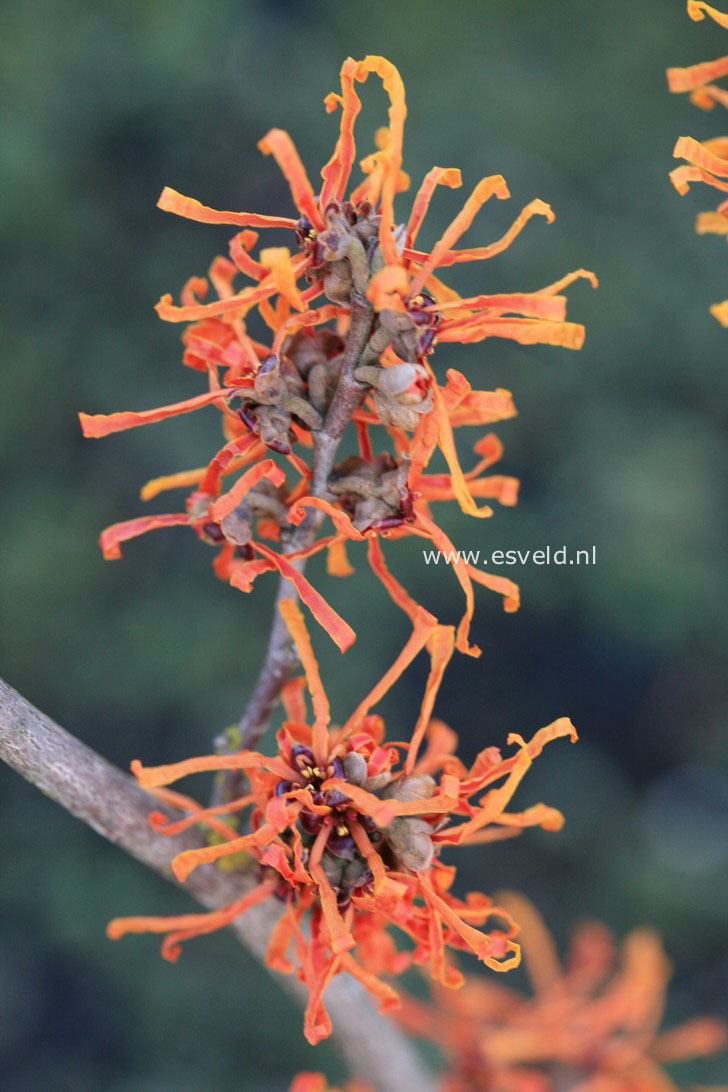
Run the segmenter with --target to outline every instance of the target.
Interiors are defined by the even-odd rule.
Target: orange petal
[[[472,583],[467,567],[458,554],[450,540],[443,530],[418,509],[416,515],[417,523],[425,534],[442,553],[449,554],[455,559],[450,567],[453,571],[465,594],[466,606],[464,615],[457,629],[456,649],[461,652],[476,658],[482,653],[478,646],[469,644],[468,640],[470,627],[474,611],[474,599]]]
[[[384,175],[382,183],[381,205],[380,246],[386,265],[397,265],[400,260],[393,234],[394,221],[393,201],[401,171],[403,134],[406,115],[405,90],[400,74],[393,64],[381,56],[369,55],[357,64],[355,71],[355,79],[363,83],[369,74],[374,72],[381,78],[384,88],[390,99],[389,118],[389,142],[384,155]]]
[[[286,680],[281,690],[281,698],[287,721],[306,722],[306,705],[304,696],[306,687],[306,681],[304,676],[297,676]]]
[[[152,767],[144,767],[138,759],[131,762],[131,770],[142,788],[150,789],[169,784],[193,773],[226,770],[256,769],[266,762],[264,756],[255,752],[245,751],[227,755],[209,755],[187,759],[176,763]]]
[[[582,348],[585,337],[584,325],[567,322],[553,322],[524,319],[494,318],[475,317],[472,321],[455,323],[438,331],[438,342],[456,342],[467,344],[479,342],[489,337],[500,337],[512,340],[524,345],[545,344],[576,350]]]
[[[407,295],[409,284],[409,280],[406,272],[400,264],[387,265],[371,277],[367,291],[367,297],[372,304],[375,311],[390,310],[405,311],[403,297]]]
[[[689,190],[689,183],[701,181],[722,191],[728,192],[728,182],[723,182],[708,172],[698,167],[691,165],[682,165],[669,172],[670,180],[680,195],[685,195]]]
[[[703,62],[687,67],[675,67],[667,69],[667,77],[668,87],[671,92],[679,93],[696,90],[709,83],[728,75],[728,55],[713,61]]]
[[[331,158],[321,171],[321,175],[324,181],[320,200],[321,208],[324,212],[332,198],[343,201],[356,153],[354,135],[354,124],[361,107],[361,102],[354,88],[356,64],[353,58],[349,57],[343,63],[340,74],[342,92],[341,96],[330,94],[324,101],[328,112],[332,112],[340,104],[342,111],[339,137]]]
[[[322,627],[326,630],[342,652],[346,651],[356,639],[355,632],[322,597],[288,559],[260,543],[252,542],[254,549],[273,564],[284,578],[293,584],[300,597]]]
[[[290,218],[214,210],[203,205],[197,200],[183,195],[168,187],[164,187],[157,204],[160,209],[206,224],[233,225],[244,227],[267,227],[296,228],[296,221]]]
[[[393,600],[407,615],[414,625],[416,619],[421,608],[409,595],[400,583],[392,576],[385,562],[379,538],[373,535],[368,538],[367,543],[369,564],[390,595]]]
[[[277,487],[281,486],[285,480],[285,473],[270,459],[266,459],[257,463],[244,472],[229,491],[217,499],[209,508],[209,516],[218,523],[234,510],[253,486],[265,478],[269,480]]]
[[[272,892],[272,885],[268,882],[257,886],[233,903],[208,913],[180,915],[172,917],[135,917],[114,919],[108,924],[106,932],[109,939],[115,940],[129,933],[165,933],[175,929],[181,934],[176,941],[212,932],[229,924],[247,909],[268,898]],[[179,948],[173,944],[164,951],[165,958],[175,960],[179,954]]]
[[[541,293],[512,293],[510,294],[482,295],[434,305],[427,310],[440,312],[448,318],[453,317],[453,312],[462,309],[463,315],[457,317],[468,317],[468,312],[483,310],[511,313],[563,322],[566,315],[566,297]]]
[[[427,211],[434,191],[438,185],[443,185],[453,188],[459,188],[462,184],[461,171],[456,168],[447,168],[433,167],[426,175],[414,200],[406,232],[406,247],[411,248],[414,244]]]
[[[728,299],[710,307],[710,314],[724,327],[728,327]]]
[[[682,158],[699,167],[721,177],[728,177],[728,159],[714,153],[708,145],[701,143],[690,137],[680,137],[677,141],[673,151],[673,158]]]
[[[291,303],[298,310],[303,312],[306,308],[296,283],[296,274],[291,260],[290,251],[287,247],[271,247],[262,250],[260,254],[260,261],[264,268],[271,273],[278,293]]]
[[[121,558],[120,543],[153,530],[171,526],[184,526],[189,525],[189,517],[186,513],[141,517],[112,525],[101,533],[99,541],[105,560],[115,560]]]
[[[437,625],[437,619],[419,606],[413,624],[413,631],[398,657],[379,682],[361,702],[347,720],[342,730],[342,737],[353,730],[361,719],[366,716],[370,709],[379,702],[425,645]]]
[[[217,844],[183,851],[175,856],[172,861],[172,869],[177,880],[182,884],[191,872],[199,865],[216,861],[224,857],[254,849],[260,850],[276,837],[278,833],[273,825],[265,823],[254,832]]]
[[[327,571],[328,575],[344,578],[354,574],[355,571],[348,559],[346,548],[346,541],[342,538],[336,538],[329,544],[327,552]]]
[[[328,735],[327,728],[330,721],[330,706],[320,676],[318,665],[311,644],[303,616],[295,600],[291,598],[286,598],[279,601],[278,608],[297,650],[305,673],[308,689],[312,700],[315,719],[312,738],[313,750],[317,762],[324,762],[328,753]]]
[[[162,476],[147,481],[140,491],[140,500],[149,501],[161,493],[176,488],[190,487],[198,484],[206,472],[204,467]]]
[[[492,515],[493,509],[486,505],[480,508],[476,505],[459,462],[452,428],[440,389],[433,376],[431,384],[435,413],[438,423],[438,443],[449,468],[455,496],[462,511],[478,518],[484,518]],[[454,383],[458,382],[469,391],[469,384],[459,373],[448,370],[448,380]]]
[[[407,775],[411,774],[415,765],[420,745],[431,718],[435,699],[443,678],[444,671],[452,656],[455,645],[455,634],[454,627],[437,625],[429,639],[428,648],[431,658],[431,666],[417,723],[414,729],[404,768]]]
[[[721,27],[728,30],[728,14],[722,12],[706,3],[701,0],[687,0],[687,12],[690,18],[696,21],[703,20],[707,15]]]
[[[490,936],[466,924],[449,904],[437,894],[424,873],[418,873],[419,887],[428,905],[435,909],[446,925],[460,936],[483,963],[492,969],[498,971],[507,971],[519,965],[521,957],[520,946],[510,939],[505,942],[505,952],[509,954],[503,959],[493,958],[494,942]]]
[[[483,178],[477,185],[461,211],[450,224],[437,243],[412,282],[410,293],[414,295],[421,291],[428,277],[439,265],[443,264],[443,260],[451,251],[455,243],[468,228],[479,210],[486,201],[494,195],[501,199],[508,198],[509,192],[505,180],[499,175]]]
[[[99,438],[120,431],[153,423],[191,412],[217,401],[222,402],[224,398],[236,393],[235,388],[225,388],[221,390],[209,391],[178,403],[151,410],[138,412],[122,411],[106,415],[102,414],[89,415],[81,412],[79,414],[83,435],[89,438]]]
[[[321,229],[325,225],[317,205],[311,184],[295,147],[288,133],[280,129],[272,128],[258,144],[258,148],[265,155],[272,154],[290,187],[294,205],[304,217],[308,218],[315,228]]]
[[[503,608],[505,612],[512,613],[518,610],[520,606],[520,591],[519,586],[507,578],[480,570],[467,565],[468,572],[472,580],[503,596]]]
[[[355,528],[346,512],[322,498],[311,496],[306,496],[301,498],[289,510],[289,521],[295,525],[300,524],[305,516],[305,509],[312,508],[321,511],[330,516],[338,532],[350,539],[357,541],[363,541],[364,535]]]

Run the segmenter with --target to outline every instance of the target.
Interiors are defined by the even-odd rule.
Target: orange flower
[[[439,860],[444,847],[477,844],[515,835],[531,825],[558,831],[564,820],[557,810],[540,803],[520,812],[507,811],[508,804],[534,758],[550,740],[577,735],[565,717],[538,731],[528,744],[517,734],[508,737],[516,752],[505,759],[495,747],[485,748],[467,770],[453,754],[457,736],[432,716],[437,691],[454,647],[454,632],[420,609],[410,638],[390,669],[340,727],[332,726],[329,706],[300,609],[290,598],[279,606],[302,663],[313,710],[313,725],[307,723],[301,680],[290,681],[282,693],[287,717],[278,735],[278,751],[271,757],[252,751],[193,758],[167,766],[146,768],[136,760],[131,767],[140,784],[187,813],[173,824],[154,811],[149,820],[160,834],[172,835],[200,823],[214,835],[214,844],[178,853],[171,865],[180,883],[199,865],[246,853],[258,873],[258,884],[232,904],[214,912],[170,918],[122,918],[111,922],[107,933],[113,940],[129,932],[163,933],[162,956],[176,960],[182,941],[227,925],[252,904],[277,897],[285,908],[271,936],[267,962],[277,971],[298,973],[310,993],[304,1028],[312,1044],[329,1035],[331,1026],[322,998],[332,976],[347,972],[363,984],[387,1011],[399,1005],[398,994],[378,976],[400,974],[410,963],[429,964],[432,975],[445,986],[460,986],[463,977],[446,959],[446,949],[469,950],[494,971],[505,971],[518,964],[517,927],[510,914],[481,893],[459,898],[450,893],[456,871]],[[386,742],[382,720],[370,711],[424,647],[430,655],[430,671],[420,712],[409,742]],[[249,795],[206,809],[164,787],[190,773],[244,769],[250,784]],[[398,951],[386,930],[392,924],[415,945],[411,953]],[[241,835],[223,818],[250,809],[249,830]]]
[[[430,358],[438,342],[472,343],[491,337],[580,348],[584,327],[566,321],[565,287],[583,276],[596,285],[595,275],[580,269],[535,292],[491,294],[462,298],[438,279],[435,272],[459,262],[488,260],[506,249],[534,215],[553,221],[551,208],[538,199],[525,206],[503,237],[483,247],[455,248],[486,200],[510,196],[500,175],[483,178],[430,253],[415,248],[425,215],[437,186],[460,187],[460,171],[436,167],[427,173],[416,195],[406,224],[396,224],[393,199],[410,184],[401,164],[406,95],[398,71],[383,57],[369,56],[358,62],[349,57],[341,68],[341,92],[326,96],[327,112],[341,111],[339,136],[316,193],[288,133],[273,128],[259,144],[261,151],[275,159],[289,184],[296,217],[217,211],[165,187],[158,204],[163,210],[200,222],[235,226],[228,255],[215,258],[206,278],[192,277],[184,286],[179,304],[165,294],[156,307],[163,320],[189,323],[183,335],[185,366],[207,375],[208,391],[158,410],[81,416],[84,435],[98,437],[214,405],[222,415],[226,444],[206,466],[153,479],[141,491],[145,501],[178,486],[193,489],[183,512],[133,519],[106,529],[100,538],[105,557],[118,559],[122,542],[147,531],[175,525],[190,525],[203,540],[223,546],[215,564],[216,574],[246,592],[262,572],[277,571],[292,581],[305,602],[343,651],[355,634],[300,574],[305,559],[318,549],[329,549],[329,571],[339,576],[351,572],[345,541],[416,535],[449,552],[453,545],[432,519],[430,504],[454,499],[465,512],[482,519],[493,511],[484,500],[515,504],[518,484],[512,477],[482,474],[501,454],[496,438],[485,434],[474,444],[478,462],[465,472],[460,465],[453,430],[503,420],[516,414],[509,391],[474,391],[461,373],[450,370],[443,386],[434,373]],[[359,443],[358,457],[335,466],[327,481],[312,488],[312,448],[327,421],[345,358],[345,341],[354,304],[368,301],[372,311],[368,340],[350,377],[361,386],[362,403],[352,416]],[[349,189],[356,153],[353,127],[361,106],[356,88],[372,74],[379,76],[390,101],[388,125],[376,133],[376,151],[360,163],[365,180]],[[511,581],[474,570],[459,560],[452,566],[466,596],[466,612],[457,634],[457,649],[477,656],[468,639],[475,581],[503,594],[505,610],[518,609],[518,589]],[[336,533],[315,543],[294,541],[291,525],[303,520],[308,506],[332,518]],[[290,247],[265,247],[253,257],[261,228],[289,229]],[[254,311],[271,330],[270,346],[252,339],[246,325]],[[447,462],[447,474],[425,473],[438,447]],[[383,427],[385,448],[372,450],[371,428]],[[232,487],[221,496],[222,477],[240,474]],[[368,554],[382,574],[381,550],[373,546]],[[216,298],[206,299],[211,284]]]
[[[528,997],[483,978],[467,978],[463,989],[454,995],[434,987],[435,1007],[407,999],[397,1019],[412,1033],[426,1036],[443,1047],[450,1067],[442,1087],[449,1092],[552,1092],[567,1085],[583,1092],[666,1092],[677,1090],[660,1065],[719,1051],[727,1041],[726,1029],[720,1021],[707,1017],[697,1018],[666,1032],[659,1032],[670,969],[657,935],[648,928],[635,929],[625,938],[619,957],[610,931],[597,922],[584,925],[575,932],[564,969],[560,965],[553,942],[536,910],[523,897],[507,892],[499,900],[520,921],[523,956],[534,993]]]
[[[689,137],[679,137],[673,152],[674,158],[686,160],[685,164],[677,167],[670,172],[671,181],[680,195],[685,195],[693,182],[701,181],[720,191],[728,193],[728,137],[718,137],[702,142]],[[716,105],[728,107],[728,92],[713,82],[728,76],[728,55],[714,61],[701,63],[685,68],[671,68],[666,71],[669,89],[674,92],[690,92],[691,101],[701,109],[712,110]],[[712,233],[728,237],[728,200],[724,200],[716,210],[699,213],[696,222],[697,234]],[[687,8],[689,16],[696,21],[703,20],[707,15],[721,27],[728,29],[728,15],[699,0],[688,0]],[[728,326],[728,299],[711,306],[710,313],[724,326]]]
[[[315,1072],[305,1072],[297,1075],[290,1086],[289,1092],[373,1092],[373,1087],[367,1082],[356,1079],[349,1080],[341,1087],[331,1087],[323,1074]]]

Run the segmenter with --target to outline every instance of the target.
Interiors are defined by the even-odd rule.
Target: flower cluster
[[[100,537],[105,558],[119,558],[121,543],[145,532],[174,525],[190,526],[202,540],[220,547],[214,566],[218,577],[247,592],[261,573],[276,570],[293,582],[299,595],[343,651],[356,637],[353,631],[310,585],[296,563],[327,548],[329,572],[342,576],[352,571],[346,555],[346,542],[368,540],[376,573],[384,571],[379,537],[419,536],[448,551],[453,545],[432,517],[431,504],[455,499],[468,514],[484,518],[493,512],[484,500],[515,504],[518,484],[513,478],[486,473],[502,452],[497,438],[487,433],[476,440],[474,465],[462,470],[453,430],[502,420],[516,414],[509,391],[476,391],[459,371],[449,370],[444,383],[435,376],[432,360],[437,343],[474,343],[493,337],[579,349],[584,341],[583,326],[566,321],[565,287],[581,276],[596,284],[595,275],[580,269],[537,291],[461,297],[435,275],[455,263],[485,261],[504,251],[534,215],[553,221],[551,207],[537,199],[526,205],[502,237],[487,245],[460,249],[456,245],[486,201],[510,196],[505,180],[498,174],[481,180],[430,252],[418,249],[419,231],[437,186],[460,187],[458,169],[434,167],[425,175],[405,223],[395,222],[394,198],[410,184],[401,164],[406,95],[398,71],[382,57],[370,56],[361,61],[346,59],[341,70],[341,91],[325,98],[327,112],[341,111],[340,134],[316,195],[288,133],[273,128],[258,145],[276,160],[290,186],[296,217],[217,211],[167,188],[158,200],[161,209],[203,223],[235,226],[228,255],[214,259],[207,278],[192,277],[183,288],[179,304],[166,294],[156,307],[163,320],[185,323],[183,364],[207,377],[207,390],[185,401],[153,410],[80,416],[84,435],[94,437],[163,420],[213,404],[221,414],[225,443],[206,466],[153,479],[141,491],[146,501],[172,488],[191,488],[183,511],[137,518],[107,528]],[[380,77],[390,101],[388,126],[377,131],[375,152],[361,161],[363,181],[349,188],[356,156],[354,126],[361,105],[356,86],[374,73]],[[475,581],[503,595],[505,610],[518,609],[518,588],[508,579],[476,570],[460,559],[452,566],[466,596],[466,611],[456,637],[459,650],[477,656],[468,638]],[[350,414],[358,440],[358,455],[326,466],[343,432],[338,416],[343,386],[355,391]],[[260,229],[288,229],[291,247],[264,247],[254,256]],[[447,462],[447,473],[426,472],[437,448]],[[316,540],[316,532],[326,516],[333,521],[333,533]],[[251,334],[252,323],[268,329],[262,342]],[[206,300],[211,285],[217,298]],[[355,328],[354,313],[364,317]]]
[[[718,137],[702,142],[689,137],[679,137],[672,155],[687,162],[670,171],[671,182],[682,196],[688,192],[691,183],[701,181],[720,191],[728,193],[728,137]],[[667,70],[668,88],[674,92],[689,92],[692,103],[704,110],[712,110],[716,105],[728,108],[728,91],[716,85],[716,81],[728,76],[728,55],[713,61],[701,63],[684,68],[671,68]],[[715,211],[706,211],[698,214],[696,222],[697,234],[713,233],[728,237],[728,199],[722,202]],[[692,20],[703,20],[707,15],[722,27],[728,29],[728,15],[699,0],[688,0],[687,9]],[[728,326],[728,299],[710,306],[711,314],[724,326]]]
[[[548,742],[560,737],[577,738],[571,722],[564,717],[537,732],[528,744],[517,734],[508,738],[516,753],[504,758],[494,746],[482,750],[468,770],[455,756],[456,734],[432,716],[436,694],[455,645],[454,627],[442,625],[420,608],[411,636],[392,667],[340,727],[331,724],[329,706],[300,609],[293,599],[283,599],[279,607],[306,674],[287,683],[283,693],[286,719],[277,737],[277,754],[270,756],[246,750],[234,754],[204,756],[157,768],[131,763],[139,784],[182,809],[185,817],[171,824],[161,811],[149,816],[158,833],[172,836],[199,823],[215,835],[213,844],[180,852],[171,863],[176,877],[183,882],[198,865],[247,855],[258,884],[222,910],[173,918],[122,918],[109,923],[108,934],[113,940],[129,932],[163,932],[162,955],[174,961],[184,940],[226,926],[249,907],[267,899],[279,899],[284,908],[271,937],[267,958],[271,967],[286,974],[295,971],[309,990],[304,1029],[311,1044],[329,1035],[331,1026],[322,998],[330,978],[344,972],[361,982],[378,1000],[384,1012],[398,1006],[398,995],[379,975],[398,975],[412,963],[429,965],[432,976],[444,986],[458,987],[464,979],[446,957],[446,949],[469,950],[491,969],[505,972],[520,962],[517,927],[510,914],[483,894],[452,895],[455,869],[439,860],[443,849],[507,838],[532,825],[558,831],[564,820],[558,811],[541,803],[515,813],[506,808],[532,761]],[[387,741],[383,721],[370,711],[423,648],[430,654],[430,670],[421,709],[409,741]],[[244,770],[251,790],[244,796],[206,809],[164,787],[189,774],[214,770]],[[389,931],[393,925],[412,941],[410,951],[398,950]],[[223,817],[248,813],[248,831],[241,834]],[[313,724],[307,722],[303,686],[312,698]]]
[[[443,1079],[443,1092],[550,1092],[562,1087],[577,1088],[582,1092],[623,1092],[627,1088],[643,1092],[678,1092],[661,1065],[719,1051],[728,1040],[723,1022],[702,1016],[663,1033],[659,1031],[671,969],[657,935],[647,928],[636,928],[625,937],[619,956],[611,932],[599,923],[585,923],[575,932],[564,968],[560,965],[553,942],[535,909],[521,897],[510,893],[502,896],[502,902],[519,919],[524,962],[534,991],[528,997],[481,977],[468,977],[463,988],[455,994],[434,987],[434,1006],[407,998],[397,1020],[408,1030],[440,1045],[448,1061],[448,1073]]]

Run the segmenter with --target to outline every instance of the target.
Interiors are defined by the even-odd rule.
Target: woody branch
[[[199,847],[204,842],[190,830],[173,838],[161,838],[150,828],[147,817],[152,808],[177,819],[170,809],[140,788],[135,782],[41,712],[0,679],[0,757],[31,784],[104,837],[174,884],[170,866],[171,858],[184,849]],[[404,1087],[434,1092],[433,1082],[402,1033],[375,1011],[364,989],[346,975],[332,980],[326,996],[335,1015],[333,1037],[351,1072],[365,1072],[378,1092],[400,1092]],[[214,909],[237,899],[253,881],[241,874],[224,873],[210,865],[197,868],[183,885],[204,907]],[[278,911],[271,900],[251,908],[231,926],[241,943],[262,962]],[[277,981],[300,1002],[305,1002],[305,989],[294,977],[274,975]]]
[[[363,296],[352,293],[350,322],[339,383],[321,429],[313,435],[313,470],[310,494],[318,498],[325,497],[329,478],[343,433],[368,389],[355,379],[353,373],[360,362],[371,331],[372,321],[372,307]],[[296,656],[285,623],[276,608],[264,662],[239,726],[241,748],[252,748],[264,731],[268,718],[283,685],[296,666]],[[311,546],[322,520],[322,513],[312,509],[296,530],[283,552],[292,553]],[[277,598],[297,598],[297,592],[290,582],[281,576]],[[224,736],[217,741],[219,750],[230,750],[230,741]],[[295,564],[302,570],[306,562],[300,561]]]

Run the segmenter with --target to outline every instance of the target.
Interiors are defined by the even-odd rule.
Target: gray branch
[[[179,818],[144,791],[134,781],[59,726],[0,679],[0,757],[40,791],[147,866],[174,883],[169,862],[180,850],[201,846],[200,836],[190,830],[172,839],[156,834],[146,820],[150,810],[166,811],[172,818]],[[371,1081],[379,1092],[400,1092],[404,1089],[434,1092],[434,1082],[410,1044],[397,1029],[377,1012],[363,987],[346,976],[339,976],[327,987],[326,1000],[332,1014],[334,1040],[352,1072]],[[251,881],[238,874],[225,873],[209,865],[194,870],[183,887],[205,907],[215,909],[239,898]],[[251,908],[231,925],[243,945],[262,962],[270,933],[279,911],[271,901]],[[306,998],[303,986],[291,976],[274,975],[275,979],[301,1002]]]

